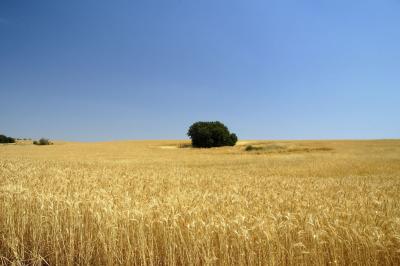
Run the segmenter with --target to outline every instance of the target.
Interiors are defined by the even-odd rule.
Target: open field
[[[239,142],[237,146],[211,149],[191,149],[182,141],[127,141],[103,143],[80,143],[58,142],[49,146],[35,146],[30,144],[0,145],[0,263],[67,265],[85,264],[98,265],[132,264],[143,265],[346,265],[400,265],[400,140],[380,140],[376,141],[255,141]],[[246,152],[245,147],[250,144],[257,148]]]

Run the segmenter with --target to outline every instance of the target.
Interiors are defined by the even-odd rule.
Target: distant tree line
[[[11,137],[8,137],[4,135],[0,135],[0,143],[15,143],[15,139]]]
[[[23,138],[18,139],[10,137],[4,135],[0,135],[0,143],[16,143],[16,140],[29,140],[31,139]],[[50,140],[45,138],[42,138],[38,140],[34,140],[33,143],[35,145],[51,145],[53,144]]]

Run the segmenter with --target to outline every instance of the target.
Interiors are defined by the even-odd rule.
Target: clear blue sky
[[[342,138],[400,138],[400,0],[351,1],[347,0],[239,1],[206,0],[196,1],[177,0],[107,1],[92,0],[58,1],[35,1],[1,0],[0,6],[0,133],[16,137],[48,137],[54,139],[89,141],[123,139],[184,139],[191,123],[200,120],[221,120],[242,139],[319,139]]]

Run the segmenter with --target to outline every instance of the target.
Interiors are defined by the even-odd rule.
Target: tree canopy
[[[235,133],[230,133],[228,128],[222,123],[218,121],[204,122],[200,121],[191,125],[188,131],[187,135],[191,138],[193,147],[200,147],[205,148],[225,146],[234,146],[237,141],[237,137]]]

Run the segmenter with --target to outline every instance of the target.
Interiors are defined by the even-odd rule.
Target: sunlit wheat
[[[400,265],[400,141],[343,141],[243,142],[234,147],[210,149],[190,149],[182,142],[158,141],[95,143],[56,143],[50,146],[37,146],[22,144],[0,146],[0,260],[2,264],[99,265],[296,265],[385,265]],[[249,143],[262,148],[252,151],[244,150]]]

